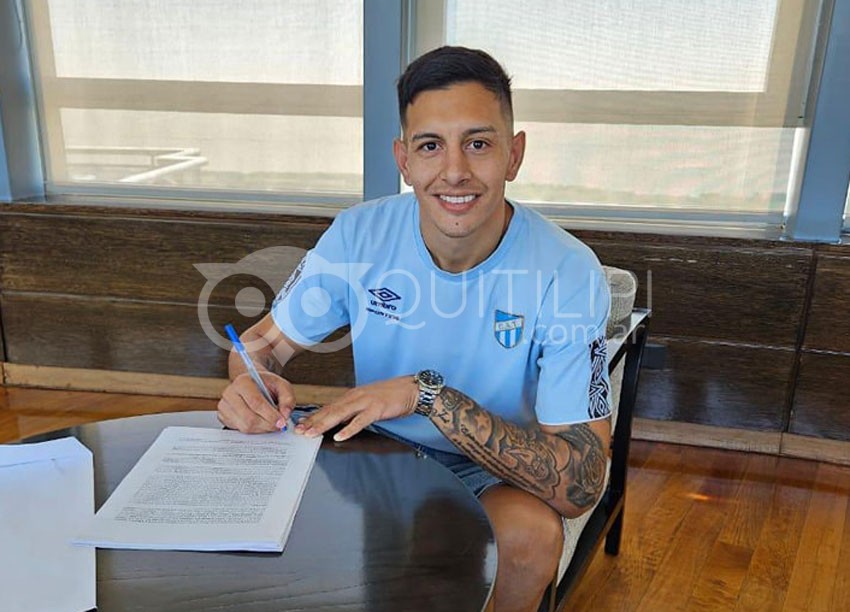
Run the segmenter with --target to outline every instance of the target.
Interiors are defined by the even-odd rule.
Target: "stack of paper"
[[[28,611],[89,610],[95,607],[95,550],[72,546],[71,541],[83,524],[91,520],[94,510],[94,494],[92,454],[73,437],[48,442],[24,445],[0,445],[0,597],[2,610]]]
[[[187,427],[167,427],[125,478],[77,539],[77,543],[107,548],[213,551],[282,551],[321,443],[321,437],[309,438],[291,432],[256,435],[248,435],[233,431]]]

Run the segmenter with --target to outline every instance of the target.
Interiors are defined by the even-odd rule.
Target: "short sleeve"
[[[601,419],[611,415],[611,398],[605,330],[610,307],[610,294],[603,270],[598,262],[579,273],[562,269],[553,278],[542,303],[535,337],[542,346],[538,360],[539,377],[535,410],[539,423],[546,425],[564,425]]]
[[[306,254],[276,296],[271,309],[272,318],[281,331],[290,339],[302,346],[309,347],[319,343],[332,332],[349,323],[349,268],[343,236],[342,223],[338,217],[320,238],[315,247]]]

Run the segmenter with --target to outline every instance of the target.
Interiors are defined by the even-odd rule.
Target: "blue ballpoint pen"
[[[273,406],[277,405],[270,392],[266,386],[235,330],[231,324],[226,324],[225,329],[237,352],[243,361],[250,376],[265,399]],[[287,425],[285,422],[280,431],[287,431]]]

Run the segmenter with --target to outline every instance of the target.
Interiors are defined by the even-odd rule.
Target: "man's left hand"
[[[348,423],[333,438],[337,441],[347,440],[374,422],[412,415],[418,399],[418,386],[414,381],[413,374],[378,382],[354,388],[348,391],[338,399],[322,407],[298,423],[295,428],[295,432],[311,437],[320,435],[342,423]]]

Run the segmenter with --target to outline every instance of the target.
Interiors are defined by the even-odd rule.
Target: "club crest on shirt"
[[[504,347],[509,349],[515,347],[520,341],[522,337],[524,319],[524,315],[517,315],[505,312],[497,309],[495,312],[494,333],[497,341]]]

